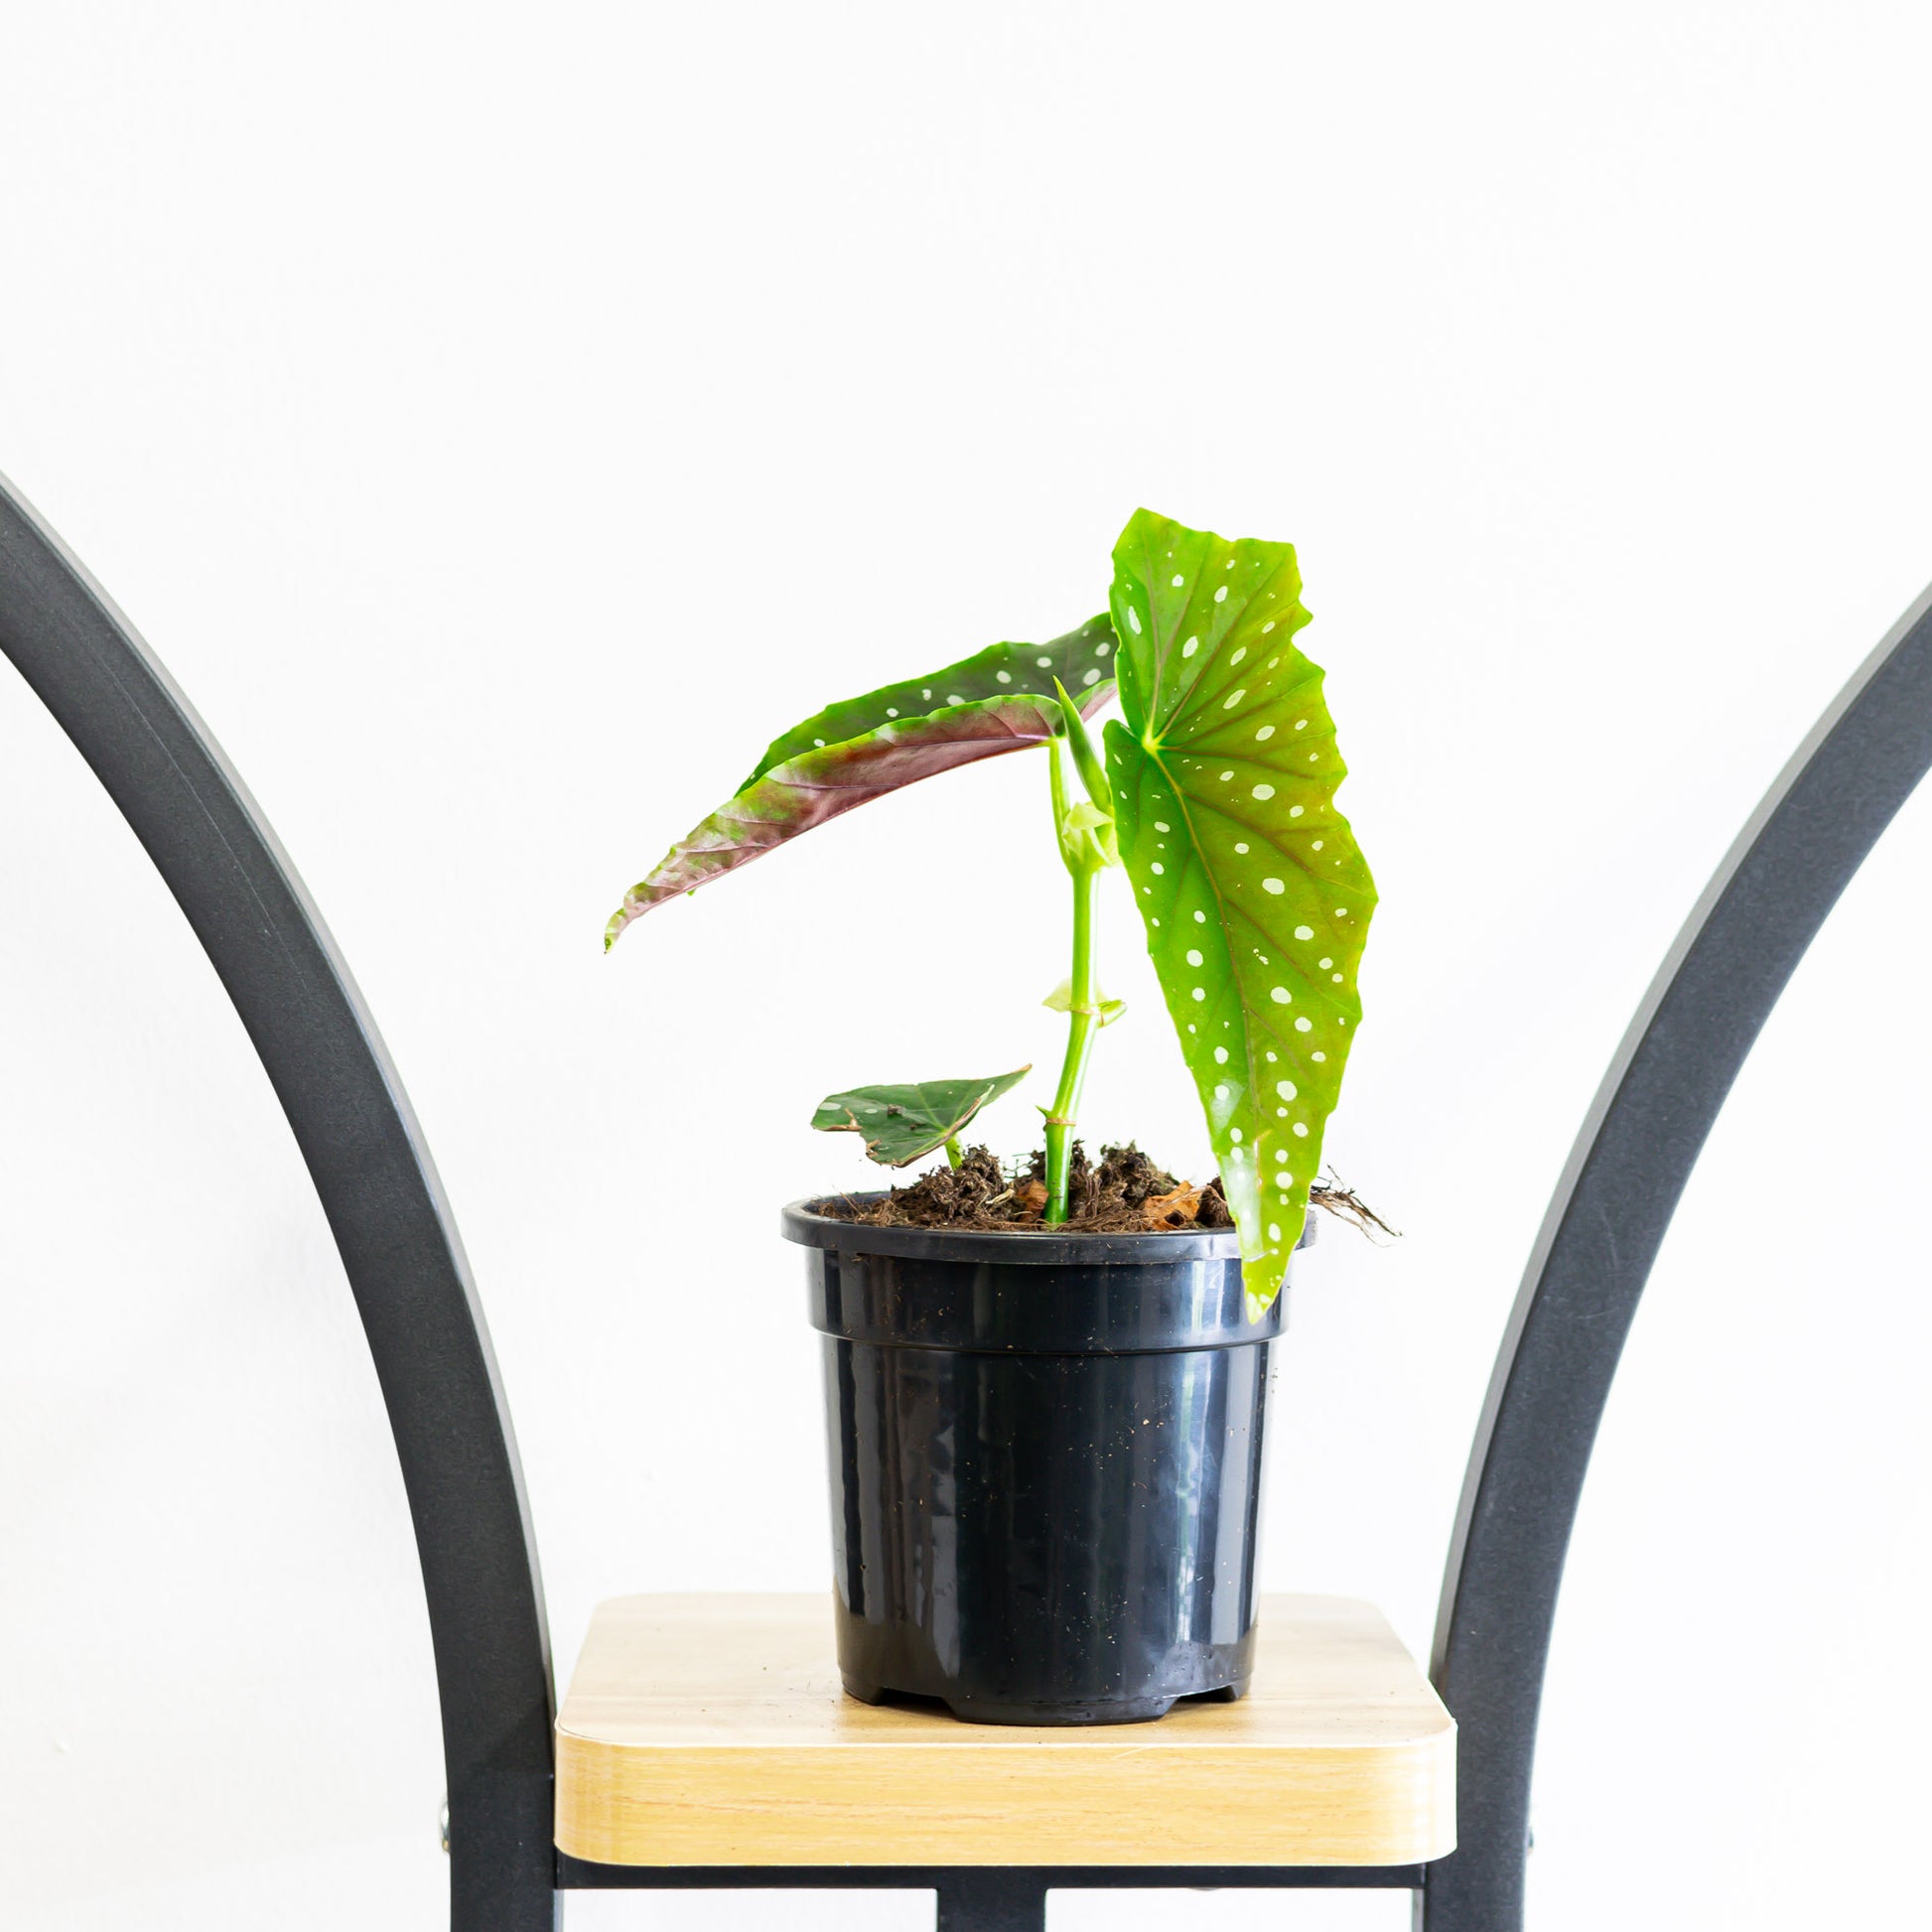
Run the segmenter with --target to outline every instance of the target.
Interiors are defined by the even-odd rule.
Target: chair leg
[[[1486,1843],[1481,1835],[1472,1834],[1473,1841],[1460,1844],[1457,1851],[1430,1867],[1426,1886],[1416,1893],[1413,1923],[1414,1932],[1524,1932],[1526,1858],[1522,1843],[1496,1845],[1494,1833]]]
[[[1046,1889],[1042,1874],[1021,1867],[967,1868],[948,1874],[937,1889],[937,1932],[1044,1932]]]

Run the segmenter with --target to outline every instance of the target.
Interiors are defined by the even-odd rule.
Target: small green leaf
[[[1091,875],[1120,863],[1113,816],[1084,798],[1070,805],[1058,743],[1049,748],[1049,784],[1056,835],[1065,867],[1074,876]]]
[[[858,1133],[863,1139],[866,1156],[879,1164],[901,1169],[942,1147],[959,1134],[985,1105],[1009,1091],[1031,1070],[1030,1064],[1007,1074],[976,1080],[948,1080],[867,1087],[829,1095],[820,1103],[811,1124],[820,1131]]]
[[[1057,682],[1078,693],[1081,707],[1088,716],[1105,701],[1099,687],[1112,684],[1115,640],[1109,620],[1104,614],[1048,643],[1000,642],[941,670],[833,704],[774,740],[740,789],[742,793],[772,769],[803,754],[861,737],[899,719],[909,719],[979,701],[1026,694],[1052,698]]]
[[[1112,815],[1083,799],[1066,811],[1060,822],[1061,843],[1071,862],[1084,868],[1117,866],[1119,861],[1116,831]]]
[[[652,872],[630,890],[605,929],[606,950],[634,918],[876,797],[961,764],[1047,742],[1065,729],[1055,685],[1064,682],[1082,691],[1078,704],[1091,714],[1113,698],[1113,632],[1104,616],[1047,645],[998,644],[949,669],[834,706],[773,742],[754,775],[736,795],[678,842]]]
[[[1064,721],[1067,742],[1082,782],[1094,807],[1110,818],[1113,810],[1110,786],[1101,758],[1094,746],[1078,707],[1056,679],[1055,690]]]
[[[1124,719],[1105,733],[1122,857],[1146,924],[1150,951],[1200,1097],[1241,1242],[1252,1318],[1272,1305],[1304,1223],[1308,1196],[1360,1013],[1355,977],[1376,896],[1369,870],[1333,797],[1345,772],[1322,694],[1322,673],[1291,640],[1308,619],[1291,545],[1230,541],[1139,510],[1116,545],[1113,613],[1122,646],[1118,671]]]

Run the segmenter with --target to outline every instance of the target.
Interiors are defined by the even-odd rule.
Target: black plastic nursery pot
[[[873,1703],[895,1694],[942,1700],[960,1719],[997,1724],[1094,1725],[1159,1719],[1180,1698],[1242,1695],[1251,1676],[1255,1618],[1254,1578],[1270,1347],[1282,1327],[1284,1296],[1258,1324],[1246,1320],[1238,1246],[1233,1231],[1101,1235],[868,1227],[825,1215],[803,1201],[784,1208],[783,1234],[807,1248],[812,1321],[824,1336],[839,1666],[848,1693]]]

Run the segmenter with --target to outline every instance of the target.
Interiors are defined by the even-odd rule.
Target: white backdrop
[[[1372,1595],[1424,1649],[1468,1434],[1530,1237],[1602,1065],[1695,893],[1809,721],[1932,572],[1924,10],[1866,5],[670,7],[0,5],[0,460],[144,629],[247,776],[342,939],[410,1084],[475,1258],[518,1424],[565,1670],[597,1597],[650,1587],[819,1587],[827,1572],[814,1348],[775,1205],[859,1166],[803,1123],[831,1086],[1054,1058],[1062,896],[1035,760],[1001,759],[847,819],[598,953],[615,896],[732,785],[769,735],[829,698],[1100,609],[1111,538],[1134,505],[1299,545],[1352,778],[1343,793],[1384,892],[1362,982],[1368,1016],[1330,1155],[1408,1238],[1377,1252],[1335,1230],[1305,1268],[1275,1445],[1265,1583]],[[215,982],[129,834],[17,679],[0,671],[0,1919],[36,1929],[430,1927],[444,1911],[433,1679],[401,1489],[340,1270],[282,1122]],[[1763,1039],[1677,1219],[1614,1396],[1565,1590],[1537,1782],[1536,1927],[1908,1925],[1925,1804],[1926,1173],[1932,1019],[1923,996],[1932,800],[1918,800],[1858,884]],[[1102,970],[1135,1010],[1101,1044],[1088,1120],[1199,1172],[1205,1149],[1123,891],[1112,893]],[[1402,1898],[1059,1897],[1052,1928],[1400,1927]],[[771,1899],[585,1899],[578,1927],[760,1927]],[[780,1909],[798,1928],[929,1924],[920,1899],[797,1897]],[[1024,1091],[988,1121],[1017,1148],[1032,1118]]]

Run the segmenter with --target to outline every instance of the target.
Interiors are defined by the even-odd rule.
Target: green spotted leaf
[[[1113,697],[1114,640],[1108,618],[1100,617],[1048,644],[1000,643],[942,671],[833,705],[775,741],[740,791],[678,842],[652,872],[630,889],[606,928],[607,949],[631,921],[853,808],[923,778],[979,759],[1040,744],[1065,728],[1056,683],[1076,693],[1080,713],[1090,716]]]
[[[1003,641],[929,675],[887,686],[863,696],[834,704],[773,740],[740,790],[746,789],[779,765],[806,753],[856,739],[897,719],[908,719],[980,701],[1025,694],[1052,698],[1057,678],[1074,694],[1086,714],[1098,708],[1097,689],[1112,680],[1113,631],[1104,614],[1044,645]]]
[[[930,1154],[960,1133],[983,1107],[1012,1089],[1032,1069],[1030,1064],[1007,1074],[974,1080],[946,1080],[866,1087],[828,1095],[819,1105],[810,1124],[821,1131],[858,1133],[862,1138],[867,1157],[879,1164],[900,1169]]]
[[[1250,1316],[1258,1319],[1274,1301],[1305,1220],[1307,1198],[1360,1013],[1355,979],[1376,895],[1371,875],[1333,796],[1345,772],[1322,692],[1322,672],[1292,641],[1308,619],[1293,547],[1202,533],[1140,510],[1116,545],[1112,610],[1120,646],[1117,672],[1125,723],[1110,723],[1105,736],[1122,858],[1146,925],[1149,949],[1204,1111],[1241,1241]]]

